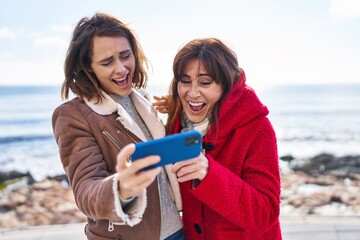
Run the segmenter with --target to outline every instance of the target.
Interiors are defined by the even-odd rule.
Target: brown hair
[[[168,118],[166,126],[166,129],[168,133],[173,131],[175,119],[181,114],[183,109],[179,97],[177,89],[177,85],[184,73],[184,69],[189,61],[194,59],[198,59],[213,80],[222,86],[223,94],[220,99],[216,104],[211,115],[210,124],[217,123],[218,113],[222,100],[225,98],[235,83],[238,81],[240,68],[239,68],[236,54],[222,42],[215,38],[207,38],[203,39],[195,39],[187,43],[179,50],[174,59],[173,66],[173,79],[170,85],[169,92],[171,96],[171,105],[169,109]]]
[[[147,66],[147,60],[140,45],[135,36],[134,32],[126,25],[114,17],[104,13],[97,13],[90,18],[84,17],[78,22],[74,30],[73,34],[67,53],[64,66],[65,79],[61,88],[61,93],[62,99],[68,99],[70,90],[82,100],[85,98],[88,100],[95,98],[97,102],[101,101],[102,96],[101,87],[98,80],[93,72],[89,71],[91,63],[92,49],[92,44],[94,36],[108,36],[112,37],[115,36],[124,37],[128,40],[135,58],[135,69],[134,76],[132,80],[132,84],[134,88],[146,87],[148,77],[146,72]]]

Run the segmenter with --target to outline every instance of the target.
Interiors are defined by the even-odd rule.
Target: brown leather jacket
[[[64,169],[68,176],[78,207],[88,218],[88,223],[85,230],[88,239],[154,239],[159,240],[161,222],[160,201],[157,181],[153,182],[147,189],[142,196],[137,197],[133,204],[122,210],[117,190],[118,179],[115,169],[117,155],[122,147],[130,143],[146,140],[141,131],[121,106],[106,95],[105,99],[98,104],[91,102],[82,102],[76,98],[62,104],[54,111],[52,121],[55,138],[59,148],[60,156]],[[138,92],[133,90],[130,96],[137,110],[155,139],[164,136],[165,132],[163,127],[150,103]],[[171,187],[171,193],[178,208],[181,209],[181,200],[177,181],[175,176],[167,171]]]

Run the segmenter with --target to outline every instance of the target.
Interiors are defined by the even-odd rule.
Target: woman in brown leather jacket
[[[138,172],[143,168],[159,161],[159,156],[147,156],[143,161],[127,162],[135,148],[133,143],[163,137],[165,130],[149,100],[148,96],[142,88],[146,86],[147,80],[146,66],[147,60],[132,30],[116,18],[102,13],[98,13],[90,18],[82,18],[75,28],[66,57],[64,69],[65,77],[62,87],[62,99],[68,99],[71,91],[75,97],[59,106],[54,112],[52,121],[55,138],[59,148],[61,161],[68,177],[79,209],[89,218],[85,230],[88,239],[183,239],[182,224],[178,211],[181,207],[181,202],[178,184],[175,176],[168,167]]]

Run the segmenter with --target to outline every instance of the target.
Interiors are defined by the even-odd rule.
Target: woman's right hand
[[[156,108],[155,109],[161,113],[166,114],[168,114],[170,105],[171,103],[171,97],[170,95],[162,96],[160,97],[155,95],[154,97],[153,97],[155,101],[152,105]]]
[[[117,161],[116,170],[119,175],[118,181],[119,181],[118,187],[119,194],[122,199],[127,199],[141,195],[144,190],[152,183],[161,170],[161,166],[156,168],[144,171],[139,170],[157,163],[161,160],[159,156],[150,156],[137,160],[133,162],[128,162],[129,156],[134,153],[135,149],[135,144],[129,144],[124,147],[117,155]]]

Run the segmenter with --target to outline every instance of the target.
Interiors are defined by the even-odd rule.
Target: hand
[[[135,161],[130,163],[128,161],[129,156],[134,153],[135,149],[135,144],[129,144],[124,147],[117,156],[117,161],[116,170],[119,174],[119,193],[121,198],[126,199],[133,197],[139,196],[154,180],[161,170],[161,166],[156,168],[144,171],[139,170],[157,163],[161,160],[159,156],[149,156]]]
[[[172,171],[176,174],[177,177],[179,182],[183,182],[197,179],[201,181],[204,179],[208,172],[209,163],[207,158],[201,153],[197,158],[195,158],[175,163],[172,167]]]
[[[159,111],[161,113],[166,114],[168,113],[171,102],[171,96],[169,95],[164,96],[158,97],[160,96],[154,96],[154,99],[157,101],[153,103],[153,105],[157,111]]]

